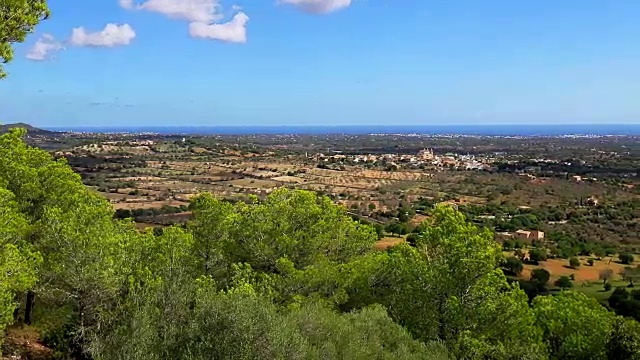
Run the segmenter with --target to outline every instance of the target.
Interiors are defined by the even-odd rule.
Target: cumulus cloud
[[[41,38],[39,38],[33,46],[29,50],[26,56],[29,60],[40,61],[50,59],[53,54],[63,49],[62,43],[56,41],[52,35],[48,34],[44,34]]]
[[[220,0],[148,0],[136,5],[133,0],[119,0],[120,6],[126,9],[132,9],[143,10],[162,14],[171,18],[185,20],[192,22],[209,23],[222,19]]]
[[[328,13],[342,9],[347,7],[351,5],[352,0],[279,0],[281,4],[286,4],[293,5],[297,7],[306,12],[318,14],[323,14]]]
[[[136,34],[129,24],[120,25],[111,23],[106,25],[102,31],[90,33],[86,31],[84,27],[73,28],[70,43],[75,46],[106,47],[112,47],[122,45],[128,45],[135,38]]]
[[[226,17],[219,0],[144,0],[137,4],[132,0],[119,0],[120,6],[125,9],[145,11],[158,13],[174,19],[185,20],[189,22],[189,33],[191,37],[196,38],[216,40],[225,42],[240,43],[245,43],[247,40],[247,31],[246,27],[249,17],[242,11],[241,7],[235,5],[231,7],[231,11],[236,14],[229,21],[225,22],[220,21]]]
[[[238,12],[231,20],[225,23],[217,24],[210,24],[195,22],[190,23],[189,28],[189,34],[195,38],[212,39],[227,42],[240,43],[244,43],[247,41],[246,30],[246,25],[249,19],[249,17],[243,12]]]

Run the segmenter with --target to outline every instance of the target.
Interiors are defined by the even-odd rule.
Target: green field
[[[611,290],[606,292],[604,290],[602,281],[596,282],[592,282],[584,283],[584,286],[575,284],[573,289],[577,291],[585,294],[596,299],[603,304],[607,304],[607,301],[616,287],[627,287],[628,282],[621,280],[615,280],[610,282],[612,286]]]

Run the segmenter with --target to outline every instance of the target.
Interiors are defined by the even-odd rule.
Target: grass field
[[[574,290],[581,292],[587,295],[596,299],[602,303],[606,303],[611,294],[616,287],[625,287],[629,284],[625,281],[621,280],[615,280],[611,282],[612,288],[610,291],[604,291],[603,283],[602,281],[596,282],[588,282],[575,286],[574,285]]]

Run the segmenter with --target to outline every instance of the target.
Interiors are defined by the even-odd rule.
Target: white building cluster
[[[407,164],[413,166],[429,165],[439,167],[448,167],[466,170],[485,170],[490,168],[491,159],[479,159],[472,155],[461,155],[450,153],[443,155],[438,155],[434,153],[433,149],[421,149],[416,155],[406,154],[384,154],[376,155],[372,154],[360,155],[345,155],[341,153],[330,155],[319,153],[312,157],[317,161],[345,163],[343,162],[352,162],[356,164],[387,164],[400,165]]]

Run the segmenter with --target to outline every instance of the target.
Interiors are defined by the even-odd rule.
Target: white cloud
[[[119,0],[120,6],[126,9],[136,9],[159,13],[167,16],[171,18],[185,20],[192,22],[209,23],[222,19],[220,0],[147,0],[138,5],[134,5],[133,0]]]
[[[122,8],[127,9],[133,9],[134,7],[134,1],[132,0],[119,0],[119,4]]]
[[[106,25],[104,29],[100,32],[88,33],[84,27],[73,28],[70,43],[75,46],[109,47],[112,47],[122,45],[127,45],[137,36],[131,26],[127,24],[119,25],[110,23]]]
[[[293,5],[301,9],[306,12],[320,14],[328,13],[342,9],[347,7],[351,5],[352,0],[279,0],[280,3]]]
[[[49,59],[53,54],[63,49],[62,43],[56,41],[52,35],[48,34],[44,34],[41,38],[37,40],[35,44],[29,50],[26,56],[28,60],[41,61]]]
[[[226,42],[241,43],[245,43],[247,40],[246,32],[247,33],[246,25],[249,19],[249,17],[243,12],[238,12],[231,20],[225,23],[217,24],[209,24],[198,22],[192,22],[189,26],[189,33],[192,37],[197,38],[212,39]]]
[[[242,11],[240,6],[235,5],[231,7],[231,11],[235,14],[230,21],[223,23],[219,23],[225,16],[219,0],[146,0],[136,5],[133,0],[119,0],[119,3],[122,8],[148,11],[162,14],[171,18],[189,21],[189,35],[194,38],[212,39],[226,42],[243,43],[247,42],[247,31],[246,27],[249,17]]]

